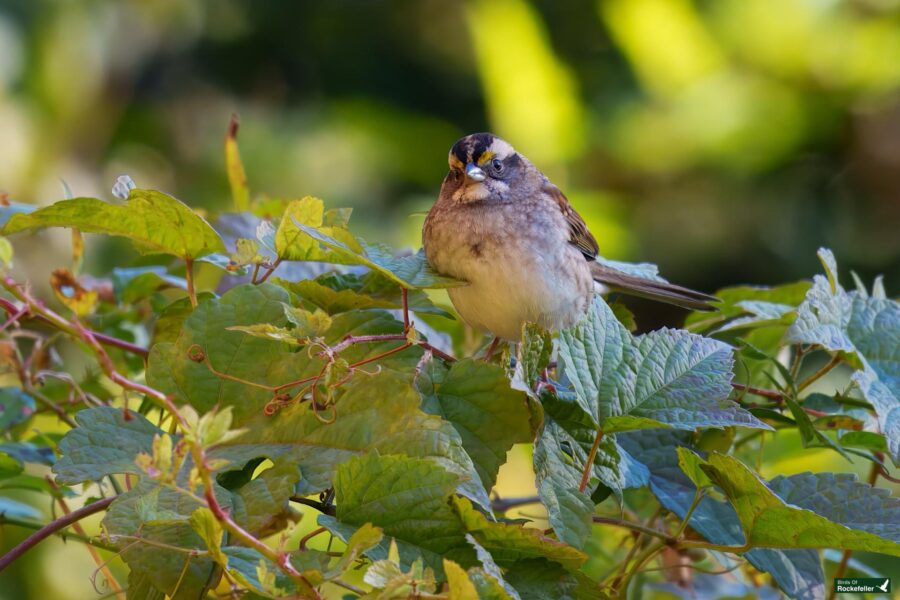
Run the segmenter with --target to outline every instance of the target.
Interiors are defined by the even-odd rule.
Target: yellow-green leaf
[[[232,194],[235,210],[240,213],[249,209],[249,191],[245,171],[240,156],[236,137],[239,125],[236,115],[232,115],[225,141],[225,157],[228,179]]]
[[[129,238],[135,242],[139,250],[145,253],[164,253],[190,258],[196,258],[212,253],[225,251],[224,243],[212,227],[188,206],[167,194],[153,190],[132,189],[126,204],[113,204],[94,198],[84,197],[61,201],[27,214],[15,214],[2,231],[6,234],[48,227],[60,227],[77,228],[84,233],[99,233]]]

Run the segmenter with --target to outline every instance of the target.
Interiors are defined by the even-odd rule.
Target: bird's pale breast
[[[470,285],[449,289],[451,300],[462,318],[472,326],[509,340],[518,340],[523,322],[534,322],[553,330],[570,326],[587,310],[593,289],[593,282],[587,261],[568,240],[568,228],[557,208],[549,203],[534,202],[526,206],[515,203],[488,206],[456,205],[429,217],[424,240],[428,259],[438,271],[467,281]]]

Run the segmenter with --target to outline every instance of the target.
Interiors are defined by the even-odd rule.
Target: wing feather
[[[570,242],[580,250],[587,260],[594,260],[599,253],[599,247],[596,240],[590,232],[586,224],[559,188],[549,182],[544,185],[543,191],[555,201],[569,226],[570,234]]]

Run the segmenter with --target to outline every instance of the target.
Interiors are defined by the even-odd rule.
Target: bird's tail
[[[706,311],[716,310],[712,303],[718,301],[716,297],[673,284],[651,280],[627,274],[605,265],[595,262],[591,266],[594,280],[606,286],[611,290],[630,295],[667,303],[691,310]]]

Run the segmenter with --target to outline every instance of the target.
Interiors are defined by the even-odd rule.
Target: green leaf
[[[890,455],[895,465],[900,464],[900,397],[885,384],[880,381],[873,373],[858,372],[853,374],[852,380],[860,389],[864,397],[875,409],[878,419],[879,427],[885,438]]]
[[[498,366],[470,359],[463,359],[452,364],[449,369],[441,362],[432,360],[421,366],[416,382],[417,388],[422,397],[422,411],[439,416],[451,423],[459,434],[464,448],[472,460],[486,490],[493,489],[500,466],[506,462],[506,455],[514,444],[530,442],[534,438],[530,423],[530,411],[525,394],[512,389],[505,371]]]
[[[537,558],[543,558],[561,565],[572,572],[578,570],[588,557],[585,553],[569,545],[543,536],[539,529],[527,527],[520,524],[507,524],[489,520],[485,515],[475,509],[466,498],[454,497],[451,501],[465,528],[492,557],[501,566],[510,566],[519,560]]]
[[[187,284],[185,278],[169,275],[165,267],[159,266],[149,266],[145,267],[123,268],[114,268],[112,272],[113,291],[119,301],[126,304],[131,304],[148,297],[161,288],[170,287],[186,290]]]
[[[221,238],[205,220],[180,201],[159,191],[132,189],[126,204],[113,204],[94,198],[78,198],[60,201],[31,213],[14,215],[3,229],[6,234],[51,226],[76,228],[85,233],[102,233],[131,238],[142,252],[173,254],[180,257],[197,258],[215,252],[224,252],[225,248]]]
[[[515,600],[522,600],[516,589],[507,583],[499,566],[494,560],[492,555],[468,532],[465,537],[467,541],[475,551],[478,561],[481,565],[481,569],[472,568],[469,572],[481,595],[485,595],[490,598],[511,598]]]
[[[0,237],[0,265],[4,268],[11,266],[13,257],[13,247],[9,240],[4,237]]]
[[[429,265],[422,250],[413,255],[397,256],[387,247],[381,244],[370,245],[361,240],[355,240],[360,250],[353,249],[347,242],[332,237],[322,230],[294,221],[296,226],[316,242],[331,250],[335,257],[328,262],[339,262],[343,264],[357,264],[366,266],[380,273],[402,287],[423,289],[430,288],[445,288],[466,285],[465,282],[436,274]]]
[[[254,549],[242,546],[228,546],[223,548],[223,553],[228,559],[227,570],[234,579],[254,592],[268,598],[281,598],[292,595],[295,590],[294,582],[281,571],[274,563]],[[296,567],[296,560],[292,558],[291,562]],[[251,593],[244,597],[255,598]]]
[[[218,521],[209,508],[203,507],[199,507],[193,511],[188,520],[189,525],[202,539],[206,545],[212,559],[221,565],[227,565],[227,558],[222,552],[221,544],[224,531],[220,522]]]
[[[400,309],[402,305],[400,287],[393,281],[377,272],[340,274],[328,272],[313,279],[296,281],[274,278],[269,281],[285,288],[306,302],[322,309],[331,315],[352,310],[362,310],[374,308]],[[452,319],[452,314],[434,305],[425,292],[421,290],[408,290],[408,307],[414,312],[426,314],[436,314]]]
[[[184,322],[182,330],[175,343],[154,345],[149,355],[147,378],[150,385],[164,393],[171,394],[177,403],[189,403],[202,413],[216,406],[233,406],[234,426],[241,427],[251,419],[261,416],[265,417],[259,426],[265,428],[273,419],[264,415],[264,410],[274,397],[274,391],[253,384],[274,386],[317,375],[323,366],[322,359],[310,358],[305,352],[293,353],[283,342],[252,336],[229,328],[251,327],[261,323],[284,329],[288,324],[283,305],[291,299],[283,288],[266,283],[258,286],[247,284],[236,286],[219,298],[202,303]],[[334,344],[348,335],[365,335],[402,332],[402,324],[381,310],[341,314],[333,318],[331,328],[325,336],[326,343]],[[355,345],[340,354],[351,363],[396,347],[397,341]],[[405,367],[411,371],[422,352],[417,347],[379,361],[383,368]],[[284,391],[296,393],[298,388]]]
[[[694,499],[696,488],[679,465],[678,449],[687,448],[691,434],[674,430],[643,430],[620,435],[619,440],[622,446],[650,470],[650,488],[665,508],[683,519]],[[745,553],[744,557],[758,570],[769,573],[789,597],[804,600],[820,600],[824,594],[824,575],[818,553],[813,550],[779,550],[758,548]],[[691,517],[690,526],[711,543],[726,545],[740,545],[746,541],[736,511],[730,504],[715,499],[707,495],[702,498]],[[696,455],[697,451],[690,447],[690,452]]]
[[[42,512],[31,505],[8,498],[0,496],[0,523],[3,517],[28,520],[32,520],[38,523],[43,517]]]
[[[448,584],[448,600],[480,600],[478,592],[475,586],[470,579],[466,571],[455,562],[444,559],[443,564],[444,571]]]
[[[900,500],[887,497],[888,492],[859,484],[849,488],[845,485],[830,493],[813,499],[815,510],[825,515],[795,505],[781,499],[741,462],[729,456],[711,454],[704,468],[712,480],[723,489],[736,510],[741,521],[747,542],[755,546],[781,548],[833,548],[877,552],[900,556],[900,536],[896,535],[900,528]],[[850,520],[844,524],[839,517],[856,514],[842,509],[838,504],[845,505],[849,502],[856,502],[865,507],[869,516],[861,522]],[[870,525],[869,519],[876,519],[878,524]]]
[[[254,479],[245,485],[232,492],[231,498],[234,519],[244,528],[259,537],[283,526],[289,511],[289,501],[300,478],[300,472],[295,464],[285,461],[277,461],[272,467],[265,470]]]
[[[78,427],[67,432],[58,445],[62,456],[52,468],[58,484],[69,485],[98,480],[107,475],[126,473],[142,474],[134,459],[140,453],[152,453],[154,435],[168,435],[151,423],[141,414],[129,410],[127,421],[123,409],[101,406],[79,411],[75,416]]]
[[[685,324],[690,331],[710,331],[718,328],[722,330],[775,325],[789,325],[793,318],[783,307],[795,308],[800,305],[811,285],[807,280],[773,287],[741,286],[725,288],[717,291],[715,295],[721,300],[715,313],[705,312],[693,312],[687,318]]]
[[[373,453],[352,458],[338,467],[334,483],[338,521],[343,524],[357,527],[370,523],[382,528],[385,535],[397,539],[401,566],[406,569],[419,557],[438,574],[442,574],[442,562],[445,557],[467,567],[474,563],[474,554],[465,539],[465,534],[459,519],[448,503],[453,492],[459,484],[459,476],[436,466],[427,460],[396,455],[386,456]],[[387,559],[385,549],[381,546],[381,552],[369,553],[374,560]],[[319,523],[330,528],[331,520],[320,518]]]
[[[700,466],[705,463],[694,451],[682,446],[676,448],[678,460],[678,465],[687,477],[699,488],[708,487],[712,486],[712,482]]]
[[[720,342],[681,331],[664,329],[635,338],[620,324],[606,304],[597,297],[588,315],[572,328],[562,331],[560,335],[560,358],[565,375],[572,381],[579,405],[603,428],[610,417],[629,416],[651,419],[645,425],[665,424],[675,428],[720,427],[735,425],[772,429],[727,399],[731,391],[732,367],[731,348]]]
[[[287,205],[274,239],[276,253],[281,259],[296,261],[312,261],[335,262],[334,257],[330,252],[322,250],[320,246],[316,241],[306,234],[302,227],[307,226],[315,228],[322,227],[326,216],[323,200],[308,196],[298,200],[292,200]],[[341,223],[339,227],[324,227],[328,234],[333,235],[355,247],[355,239],[344,227],[345,223]]]
[[[557,564],[550,562],[545,559],[530,559],[521,561],[513,565],[507,570],[505,577],[508,583],[518,591],[521,600],[608,600],[608,596],[603,593],[595,580],[580,572],[571,572],[567,571]]]
[[[185,320],[180,334],[174,343],[157,344],[151,350],[148,362],[147,381],[153,387],[172,396],[176,403],[189,403],[202,413],[216,406],[234,406],[234,426],[240,426],[254,415],[260,413],[273,396],[271,391],[219,376],[210,370],[209,366],[230,377],[255,383],[276,385],[294,380],[310,365],[306,355],[290,353],[282,342],[254,337],[227,328],[268,323],[275,327],[287,326],[282,304],[290,299],[283,289],[267,284],[256,286],[247,284],[234,287],[221,297],[201,303]],[[199,362],[190,359],[199,351],[205,359]]]
[[[855,530],[868,532],[895,543],[895,556],[900,542],[900,498],[893,498],[889,490],[872,486],[859,480],[855,474],[845,473],[813,473],[807,472],[789,476],[779,476],[767,482],[766,486],[787,504],[810,511],[833,522]]]
[[[274,459],[282,457],[298,466],[302,474],[299,492],[309,494],[330,487],[336,468],[354,455],[374,450],[387,454],[398,453],[429,459],[433,468],[438,465],[454,473],[459,481],[459,492],[484,506],[489,506],[489,500],[470,458],[465,452],[459,435],[451,424],[435,416],[425,414],[419,408],[420,399],[410,382],[412,367],[409,374],[386,369],[373,376],[359,376],[340,388],[335,397],[336,420],[332,423],[323,423],[306,404],[286,406],[273,417],[260,414],[244,424],[247,430],[240,437],[211,449],[212,456],[231,460],[238,466],[260,456]]]
[[[534,462],[539,496],[547,509],[550,524],[559,539],[577,548],[583,548],[591,534],[594,505],[587,493],[579,491],[582,465],[575,464],[570,456],[564,451],[563,443],[571,444],[571,438],[553,420],[545,420],[544,428],[535,445],[534,452]]]
[[[512,387],[526,392],[531,396],[535,396],[534,389],[544,371],[550,363],[553,351],[553,343],[551,334],[532,322],[523,324],[521,340],[517,349],[515,371],[512,380]]]
[[[207,551],[207,546],[202,537],[191,527],[190,516],[203,506],[193,497],[170,488],[163,487],[152,481],[143,479],[130,491],[118,497],[110,506],[103,520],[103,525],[113,543],[121,549],[120,554],[133,573],[147,578],[156,589],[167,594],[175,600],[193,600],[202,596],[206,591],[214,565],[209,556],[195,556],[191,550]],[[221,501],[226,495],[223,490],[223,495],[217,494]]]
[[[831,448],[838,452],[843,456],[849,460],[849,457],[843,448],[837,444],[827,435],[815,427],[808,413],[800,405],[792,394],[785,394],[783,399],[791,412],[801,437],[801,442],[804,448],[815,447]]]
[[[0,480],[6,479],[17,476],[23,472],[24,466],[18,459],[0,451]]]
[[[29,418],[34,414],[36,406],[33,398],[19,388],[11,387],[0,388],[0,432],[5,432],[16,425],[23,422]]]

